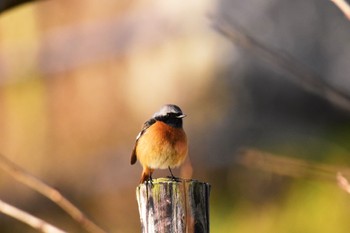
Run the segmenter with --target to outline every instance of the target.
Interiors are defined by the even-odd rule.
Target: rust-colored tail
[[[144,183],[144,182],[152,179],[151,177],[154,170],[155,169],[151,169],[147,167],[144,167],[143,170],[140,181],[140,183]]]
[[[130,161],[131,166],[132,165],[136,163],[137,159],[136,150],[136,146],[135,146],[132,152],[131,158]]]

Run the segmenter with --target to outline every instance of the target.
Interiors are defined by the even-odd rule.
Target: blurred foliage
[[[211,28],[210,15],[228,15],[231,21],[240,23],[254,37],[266,45],[288,53],[323,76],[325,82],[345,92],[350,93],[349,70],[350,47],[348,43],[350,36],[349,23],[329,1],[257,1],[206,1],[198,0],[184,3],[177,1],[81,1],[50,0],[30,3],[0,14],[0,152],[46,182],[57,188],[99,224],[111,232],[138,232],[140,228],[135,197],[135,191],[141,170],[140,166],[129,166],[129,157],[137,134],[142,124],[164,103],[177,103],[188,116],[183,124],[190,140],[190,155],[195,179],[206,181],[212,184],[211,207],[211,232],[346,232],[349,227],[350,196],[336,186],[336,178],[324,180],[314,176],[277,174],[271,170],[239,165],[237,159],[241,148],[246,147],[268,152],[291,161],[295,159],[332,166],[341,170],[350,167],[349,150],[350,128],[349,113],[289,82],[284,72],[276,70],[247,51],[234,45]],[[81,228],[52,203],[6,176],[0,175],[0,198],[71,232],[82,232]],[[30,228],[5,216],[0,215],[0,232],[33,232]],[[167,175],[167,171],[156,171],[155,176]],[[288,172],[289,165],[280,168]]]
[[[227,212],[225,207],[213,206],[212,215],[212,232],[291,232],[347,232],[349,228],[349,224],[346,217],[349,213],[349,207],[348,195],[340,192],[332,185],[310,181],[308,182],[298,182],[294,184],[287,196],[280,200],[276,200],[272,203],[267,204],[258,207],[248,202],[241,202],[233,207],[232,211]]]

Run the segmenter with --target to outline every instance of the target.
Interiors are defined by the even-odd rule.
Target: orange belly
[[[176,167],[182,164],[186,157],[188,152],[187,138],[185,133],[182,128],[176,128],[169,126],[162,122],[158,121],[151,126],[147,130],[141,137],[138,141],[137,145],[136,152],[137,157],[142,165],[148,167],[152,169],[163,169]]]

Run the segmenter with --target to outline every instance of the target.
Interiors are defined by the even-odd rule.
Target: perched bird
[[[137,135],[135,145],[131,157],[131,164],[135,164],[138,158],[143,168],[140,183],[142,183],[148,180],[152,181],[152,174],[155,169],[164,169],[168,168],[173,178],[175,178],[172,173],[171,169],[180,166],[184,161],[188,153],[188,149],[187,138],[182,126],[183,126],[183,122],[182,118],[186,116],[182,112],[180,108],[175,105],[169,104],[162,107],[159,111],[154,114],[152,118],[145,122],[140,133]]]

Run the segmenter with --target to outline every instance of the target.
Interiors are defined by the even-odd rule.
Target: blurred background
[[[321,84],[350,96],[350,23],[330,1],[277,0],[259,1],[196,0],[185,2],[171,0],[139,1],[48,0],[31,2],[0,13],[0,152],[39,178],[58,189],[98,224],[109,232],[141,232],[135,194],[141,172],[141,165],[131,166],[129,162],[135,139],[144,121],[150,118],[164,103],[178,104],[188,116],[183,123],[189,139],[192,173],[188,165],[174,173],[211,183],[210,216],[211,232],[263,232],[349,232],[350,195],[337,186],[336,173],[349,174],[350,160],[350,110],[323,96],[309,91],[298,84],[288,72],[265,60],[251,49],[243,48],[215,30],[215,19],[223,17],[232,25],[239,25],[251,36],[269,48],[291,56],[317,74]],[[0,198],[70,232],[84,232],[82,228],[51,202],[0,171]],[[0,214],[0,232],[36,232],[29,227],[2,214]],[[167,176],[167,171],[156,171],[154,177]]]

